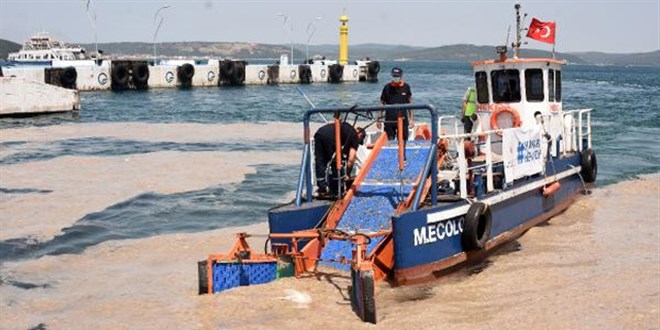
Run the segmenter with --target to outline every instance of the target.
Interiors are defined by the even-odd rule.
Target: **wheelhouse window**
[[[525,72],[526,94],[527,101],[536,102],[545,100],[544,99],[543,72],[542,69],[526,69]]]
[[[561,100],[561,72],[560,70],[556,70],[555,73],[555,87],[555,100],[558,102],[562,101]]]
[[[549,71],[548,69],[548,81],[549,97],[549,101],[554,103],[555,99],[555,78],[554,80],[555,74],[555,70],[550,69]]]
[[[477,92],[477,102],[483,104],[488,103],[489,101],[488,89],[487,76],[486,72],[480,71],[475,73],[476,86]]]
[[[493,102],[518,102],[521,100],[520,87],[520,81],[519,70],[515,69],[508,69],[506,70],[499,70],[491,71],[491,76],[493,95]]]

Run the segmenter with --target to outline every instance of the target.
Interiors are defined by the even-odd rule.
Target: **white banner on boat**
[[[502,150],[506,182],[510,183],[519,178],[543,172],[545,167],[545,154],[542,150],[546,150],[546,144],[542,136],[542,128],[540,125],[532,128],[524,128],[508,129],[503,132]]]

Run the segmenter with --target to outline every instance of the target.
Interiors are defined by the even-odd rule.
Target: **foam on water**
[[[109,328],[120,322],[136,327],[216,328],[305,327],[330,324],[351,329],[361,325],[351,314],[345,290],[348,280],[340,275],[324,275],[323,281],[281,280],[264,287],[248,287],[216,297],[196,297],[195,264],[210,252],[225,252],[232,243],[234,228],[207,230],[256,223],[250,230],[265,233],[266,209],[288,199],[297,180],[302,134],[300,120],[308,105],[291,86],[251,86],[240,88],[165,89],[123,93],[95,92],[81,94],[83,110],[77,114],[46,116],[29,119],[0,119],[0,241],[0,314],[10,327]],[[603,67],[571,65],[563,70],[564,109],[593,108],[593,144],[598,157],[600,190],[576,203],[547,227],[533,229],[519,240],[522,252],[505,254],[474,268],[469,278],[421,289],[383,289],[379,295],[379,322],[386,327],[426,327],[434,323],[456,328],[506,327],[540,325],[555,328],[649,328],[657,325],[658,238],[657,177],[643,181],[625,181],[647,173],[660,172],[660,108],[660,69]],[[465,64],[448,63],[400,62],[412,87],[414,103],[433,103],[441,114],[458,114],[464,89],[473,82],[471,69]],[[376,84],[312,84],[302,88],[317,105],[377,105],[383,82]],[[315,313],[301,316],[297,308],[272,308],[292,288],[310,295]],[[383,80],[393,63],[383,63]],[[259,251],[263,241],[252,246]]]
[[[56,255],[68,253],[79,253],[90,246],[109,240],[136,238],[179,232],[194,232],[261,222],[265,221],[267,210],[275,204],[289,201],[297,173],[293,166],[259,165],[255,174],[248,174],[240,184],[221,185],[200,190],[168,195],[152,193],[145,193],[130,199],[111,206],[102,211],[88,214],[71,226],[63,229],[63,233],[47,241],[37,241],[27,238],[20,238],[0,241],[0,263],[10,260],[29,258],[38,258],[45,255]]]

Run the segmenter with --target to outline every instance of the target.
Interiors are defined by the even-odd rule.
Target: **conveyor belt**
[[[382,229],[387,230],[391,228],[391,219],[399,203],[409,195],[419,175],[422,171],[430,149],[430,141],[408,141],[406,148],[406,163],[401,175],[399,177],[398,164],[398,147],[396,141],[390,141],[380,152],[371,167],[370,171],[352,199],[348,207],[338,223],[337,228],[349,232],[359,231],[364,233],[375,232]],[[351,243],[347,241],[331,240],[323,249],[321,257],[324,260],[339,260],[343,258],[350,261],[352,257],[351,252]],[[344,270],[349,270],[349,265],[325,262],[320,263]],[[368,247],[368,253],[374,249],[382,238],[372,239]]]

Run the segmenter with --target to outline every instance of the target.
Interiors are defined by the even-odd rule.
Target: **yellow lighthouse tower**
[[[347,27],[348,18],[345,14],[340,17],[340,22],[342,23],[340,27],[340,33],[339,56],[339,64],[344,65],[348,63],[348,25]]]

